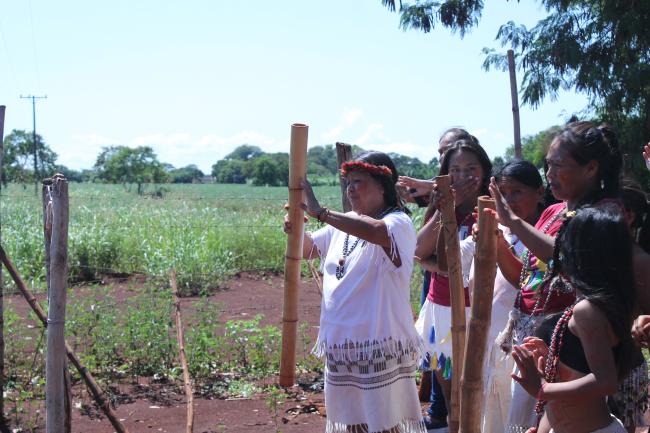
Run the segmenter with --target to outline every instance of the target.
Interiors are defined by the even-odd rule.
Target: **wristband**
[[[329,209],[325,207],[322,207],[320,211],[317,213],[316,218],[319,222],[325,223],[325,219],[329,214]]]

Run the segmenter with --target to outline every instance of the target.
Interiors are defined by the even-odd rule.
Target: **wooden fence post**
[[[46,377],[46,433],[60,433],[65,432],[66,419],[65,360],[66,355],[65,344],[65,315],[67,280],[67,250],[69,205],[67,180],[61,175],[56,175],[51,179],[44,180],[44,185],[48,185],[48,193],[51,197],[50,202],[47,206],[46,227],[51,227],[49,288],[48,299]]]
[[[340,142],[336,142],[337,163],[337,167],[340,168],[343,163],[352,159],[352,149],[351,145]],[[348,212],[352,209],[348,199],[346,191],[347,186],[345,180],[339,175],[339,177],[342,195],[342,200],[343,212]],[[339,173],[338,169],[336,173]]]
[[[511,92],[514,134],[514,149],[516,158],[521,159],[522,155],[521,141],[520,124],[519,108],[517,86],[515,65],[514,56],[514,50],[508,50],[507,53],[509,72]]]
[[[449,428],[449,433],[457,433],[459,426],[460,402],[460,381],[464,360],[466,319],[465,314],[465,293],[462,275],[459,240],[454,201],[451,191],[451,176],[443,175],[435,178],[440,192],[445,199],[442,203],[441,210],[441,236],[444,236],[448,269],[449,286],[451,297],[452,323],[451,327],[452,349],[451,402],[450,401]]]
[[[474,354],[465,358],[461,386],[460,433],[481,433],[482,409],[484,396],[483,391],[484,380],[483,375],[484,360],[486,354],[487,338],[490,328],[494,283],[496,272],[496,232],[497,226],[494,214],[485,212],[486,209],[495,209],[495,201],[486,195],[478,198],[478,220],[479,234],[476,246],[474,260],[474,284],[469,325],[466,342],[466,354],[471,347]]]
[[[170,272],[170,283],[174,300],[175,320],[177,331],[177,340],[179,347],[179,356],[183,372],[183,377],[187,403],[187,410],[186,433],[193,433],[193,423],[194,419],[193,404],[193,391],[186,356],[184,340],[184,334],[181,317],[181,305],[177,285],[176,271],[172,269]]]
[[[292,231],[288,234],[285,258],[284,277],[284,294],[283,311],[282,348],[279,384],[283,387],[289,387],[294,385],[295,377],[295,366],[298,317],[298,297],[301,279],[301,268],[304,227],[304,212],[301,206],[303,199],[303,189],[300,182],[306,178],[306,165],[308,126],[303,124],[293,124],[291,130],[289,185],[289,220],[292,225]]]
[[[2,267],[0,265],[0,391],[3,390],[5,382],[5,365],[4,360],[5,356],[4,327],[4,291]],[[3,165],[4,147],[3,143],[4,135],[4,124],[6,107],[4,105],[0,105],[0,201],[2,197],[2,185]],[[5,433],[9,433],[9,429],[4,414],[4,393],[0,392],[0,432]],[[1,214],[0,217],[0,244],[2,244],[2,221]]]
[[[65,348],[68,359],[75,367],[86,384],[88,389],[93,396],[97,404],[107,417],[117,433],[130,433],[115,415],[110,406],[110,402],[105,396],[103,392],[96,382],[87,368],[82,365],[79,359],[66,341]],[[15,283],[17,287],[43,326],[47,328],[48,322],[48,318],[40,305],[34,296],[29,290],[1,245],[0,246],[0,260],[5,267]]]

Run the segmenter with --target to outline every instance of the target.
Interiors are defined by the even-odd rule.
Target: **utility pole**
[[[35,192],[38,196],[39,177],[40,178],[38,170],[37,155],[36,129],[36,127],[35,103],[37,99],[46,99],[48,95],[40,96],[32,96],[34,95],[22,96],[21,94],[20,99],[32,99],[33,119],[33,147],[34,169]]]

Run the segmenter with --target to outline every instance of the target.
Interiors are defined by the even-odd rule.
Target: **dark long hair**
[[[597,185],[581,199],[579,205],[595,203],[604,198],[613,198],[618,196],[620,192],[620,174],[622,166],[622,158],[616,133],[610,125],[604,124],[597,126],[594,122],[584,121],[578,121],[567,124],[556,136],[553,141],[557,141],[568,150],[569,155],[582,167],[591,161],[598,162]]]
[[[487,154],[476,139],[462,139],[455,142],[447,148],[442,158],[440,169],[440,175],[448,175],[450,163],[452,156],[461,151],[465,151],[473,153],[477,158],[482,168],[483,174],[483,178],[481,179],[480,192],[481,195],[488,195],[489,193],[488,187],[492,173],[492,164]]]
[[[497,182],[506,177],[513,179],[529,188],[536,189],[543,186],[542,178],[537,168],[530,161],[515,159],[507,163],[494,175]],[[541,213],[549,204],[543,199],[538,205],[537,211]]]
[[[466,140],[474,142],[478,146],[480,147],[479,140],[475,136],[471,134],[466,130],[462,128],[456,127],[452,127],[443,132],[439,138],[438,143],[440,143],[445,137],[449,135],[450,137],[451,144],[447,146],[443,149],[443,156],[446,151],[456,142],[460,140]],[[431,201],[425,212],[422,223],[423,227],[433,216],[436,210]]]
[[[559,248],[556,265],[557,271],[567,276],[571,285],[580,291],[582,295],[604,313],[620,342],[619,349],[616,353],[616,363],[619,377],[623,377],[633,366],[635,359],[635,346],[630,334],[633,318],[633,308],[636,297],[632,256],[632,240],[627,225],[619,207],[613,204],[606,204],[598,206],[582,208],[564,224],[556,239]]]
[[[621,196],[626,211],[634,214],[634,219],[631,224],[634,238],[639,245],[645,252],[650,254],[650,207],[648,203],[646,194],[637,182],[625,177],[622,181]]]
[[[495,175],[497,181],[504,177],[509,177],[531,188],[536,189],[544,185],[540,174],[538,170],[530,161],[515,159],[505,164]]]
[[[379,166],[386,166],[391,170],[392,176],[388,176],[379,174],[369,173],[370,176],[378,182],[382,186],[384,191],[383,195],[385,204],[389,207],[394,207],[402,210],[406,209],[396,189],[395,185],[398,180],[398,172],[391,158],[385,153],[377,151],[367,151],[354,158],[353,161],[363,162]]]

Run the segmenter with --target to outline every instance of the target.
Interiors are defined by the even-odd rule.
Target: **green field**
[[[287,191],[286,187],[256,187],[245,185],[164,185],[161,198],[153,194],[139,196],[119,185],[70,184],[69,277],[71,283],[82,283],[76,296],[69,296],[66,314],[66,334],[75,351],[104,387],[129,378],[144,376],[167,380],[172,384],[180,381],[168,275],[170,268],[177,269],[179,288],[186,294],[208,294],[240,271],[279,271],[283,270],[286,240],[282,227]],[[205,296],[193,299],[184,319],[193,324],[185,330],[190,373],[200,395],[221,398],[243,396],[265,391],[259,388],[258,380],[278,373],[281,331],[275,326],[260,324],[261,316],[245,320],[218,321],[222,307]],[[26,431],[41,431],[44,390],[44,332],[31,315],[27,323],[9,303],[5,308],[6,413],[14,424]],[[0,205],[2,244],[28,285],[36,290],[44,290],[44,252],[42,202],[34,193],[33,186],[10,185],[2,190]],[[107,275],[129,276],[133,274],[145,275],[144,283],[139,279],[128,299],[118,299],[113,284],[93,284]],[[320,371],[320,362],[309,354],[312,343],[302,326],[299,332],[301,350],[297,361],[300,372]],[[323,205],[336,209],[341,207],[339,186],[319,186],[314,189]],[[412,296],[415,306],[419,300],[420,273],[415,271],[412,280]],[[5,288],[12,289],[12,283],[5,272]],[[418,227],[422,212],[417,211],[414,219]],[[315,229],[319,225],[310,221],[307,230]],[[79,377],[73,373],[73,383],[79,383]]]
[[[170,268],[177,269],[181,290],[195,292],[216,287],[228,277],[242,270],[281,270],[283,265],[285,237],[281,229],[287,193],[287,188],[255,187],[247,185],[166,185],[161,199],[151,195],[139,196],[119,185],[70,184],[69,264],[71,281],[92,280],[103,274],[127,274],[138,273],[156,277],[166,277]],[[41,199],[35,196],[32,188],[13,185],[3,191],[1,207],[3,246],[26,280],[40,287],[44,280],[44,249]],[[317,187],[316,191],[326,205],[336,207],[340,200],[340,189],[336,187]]]
[[[263,270],[279,271],[283,268],[286,239],[281,229],[287,195],[287,187],[255,187],[248,185],[202,184],[196,185],[164,185],[162,196],[157,198],[153,194],[140,196],[120,185],[84,184],[71,183],[69,187],[70,205],[69,250],[70,282],[91,281],[102,275],[137,273],[166,279],[171,267],[177,270],[180,289],[186,293],[197,293],[217,287],[226,279],[240,271]],[[3,246],[25,279],[36,287],[42,287],[44,280],[44,251],[41,198],[34,195],[33,187],[11,185],[3,190],[0,204],[2,239]],[[324,206],[340,209],[340,188],[336,186],[319,186],[314,190]],[[318,227],[311,221],[307,230]]]

